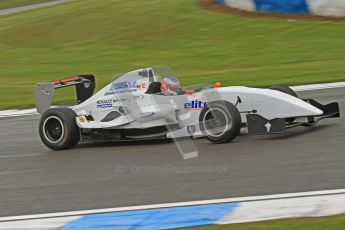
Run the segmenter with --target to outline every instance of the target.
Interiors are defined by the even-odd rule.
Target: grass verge
[[[207,227],[203,227],[187,228],[190,230],[289,230],[293,229],[304,230],[343,230],[345,225],[345,215],[339,215],[337,216],[326,217],[316,218],[307,218],[293,219],[277,220],[261,222],[253,223],[236,224],[228,225],[216,225]]]
[[[170,1],[150,0],[145,1],[137,0],[126,1],[116,0],[77,0],[65,4],[0,18],[0,109],[29,107],[34,105],[32,85],[37,82],[57,79],[80,73],[94,73],[97,77],[98,89],[108,83],[113,75],[133,69],[155,65],[169,65],[174,69],[185,86],[202,82],[211,83],[217,80],[227,85],[265,86],[275,84],[286,84],[290,85],[327,82],[345,80],[345,23],[329,22],[276,20],[261,18],[248,18],[217,13],[199,8],[195,0],[178,0]],[[66,103],[71,102],[71,96],[66,93],[60,94],[56,101]]]

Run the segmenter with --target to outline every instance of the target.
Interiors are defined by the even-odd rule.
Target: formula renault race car
[[[44,144],[54,150],[61,150],[73,147],[79,142],[101,139],[110,140],[128,140],[191,137],[206,137],[211,143],[225,143],[234,139],[239,133],[242,128],[247,128],[249,134],[266,134],[281,133],[294,126],[312,126],[325,118],[334,118],[340,116],[338,103],[323,105],[311,99],[299,99],[293,90],[285,86],[276,86],[269,88],[251,88],[239,86],[223,87],[218,83],[214,85],[203,84],[181,89],[178,95],[167,95],[162,93],[162,81],[167,78],[175,80],[175,75],[169,67],[153,67],[133,71],[117,76],[106,86],[101,90],[93,95],[95,87],[95,77],[91,75],[80,75],[61,80],[36,84],[35,91],[37,110],[41,115],[39,125],[39,134]],[[74,107],[51,107],[55,89],[76,85],[77,103]]]

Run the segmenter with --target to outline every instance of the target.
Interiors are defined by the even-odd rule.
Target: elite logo
[[[184,108],[187,109],[196,110],[200,110],[207,106],[207,102],[205,102],[197,100],[194,100],[190,102],[184,104]]]

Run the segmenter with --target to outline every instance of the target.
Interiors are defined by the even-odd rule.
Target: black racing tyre
[[[297,94],[294,90],[287,86],[281,85],[278,85],[270,87],[270,89],[282,92],[294,97],[299,98]],[[291,123],[295,121],[297,119],[293,117],[291,118],[287,118],[284,120],[288,123]]]
[[[76,113],[72,110],[66,107],[59,107],[50,109],[44,112],[41,117],[39,123],[39,134],[42,141],[47,147],[53,150],[62,150],[70,148],[74,146],[78,143],[80,139],[79,128],[76,123]]]
[[[218,101],[216,102],[210,102],[201,112],[199,118],[200,126],[201,130],[208,140],[213,143],[218,144],[225,143],[229,142],[238,136],[242,125],[241,116],[237,108],[232,104],[226,101]]]

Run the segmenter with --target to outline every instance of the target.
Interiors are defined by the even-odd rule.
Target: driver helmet
[[[167,77],[163,79],[161,83],[161,90],[164,95],[170,96],[181,95],[183,91],[180,84],[179,80],[174,77]]]

